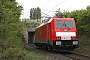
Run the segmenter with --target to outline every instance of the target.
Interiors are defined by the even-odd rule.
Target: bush
[[[0,59],[3,60],[36,60],[34,56],[35,56],[35,54],[31,52],[26,51],[19,48],[10,48],[8,49],[7,50],[7,51],[1,54]]]
[[[85,35],[81,35],[83,36],[79,36],[79,49],[78,47],[79,50],[90,51],[90,37],[89,37]]]

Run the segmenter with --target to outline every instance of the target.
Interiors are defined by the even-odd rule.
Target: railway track
[[[62,55],[70,58],[73,60],[90,60],[90,56],[89,55],[81,54],[73,52],[68,53],[70,54],[64,54]]]
[[[41,52],[44,53],[50,54],[55,57],[55,59],[59,60],[60,56],[62,55],[62,56],[70,58],[72,60],[90,60],[90,56],[89,55],[81,54],[73,52],[63,53],[54,51],[56,52],[54,53],[53,53],[50,51],[44,51],[42,50],[37,52],[41,53],[39,52],[43,51]],[[26,49],[30,51],[32,51],[32,48],[36,48],[36,46],[34,45],[25,44],[24,47]],[[38,50],[40,49],[35,49]],[[64,58],[64,60],[65,60],[65,59]],[[67,60],[67,59],[66,58],[66,60]]]

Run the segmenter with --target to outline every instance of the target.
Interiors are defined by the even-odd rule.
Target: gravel
[[[39,57],[38,58],[37,60],[73,60],[71,59],[70,58],[63,55],[63,54],[67,54],[70,55],[68,53],[56,51],[52,51],[39,49],[34,46],[35,45],[29,45],[31,46],[27,45],[24,47],[27,47],[28,50],[32,52],[35,52],[35,57]],[[83,51],[79,50],[74,50],[76,51],[72,51],[80,54],[82,54],[90,56],[90,52]]]

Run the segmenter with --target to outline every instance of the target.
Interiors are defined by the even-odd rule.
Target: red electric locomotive
[[[76,24],[73,18],[52,18],[47,22],[42,24],[35,29],[35,45],[39,47],[40,48],[52,49],[50,50],[54,49],[63,50],[69,51],[72,51],[76,48],[78,47],[78,35],[76,27]]]

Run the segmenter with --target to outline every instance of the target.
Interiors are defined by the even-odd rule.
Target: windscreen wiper
[[[67,26],[65,22],[65,29],[66,27],[70,29],[71,29],[68,25]]]
[[[64,26],[65,26],[65,22],[64,22],[60,29]]]

